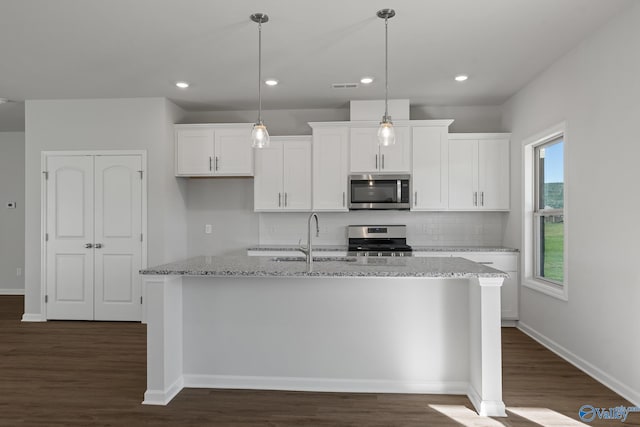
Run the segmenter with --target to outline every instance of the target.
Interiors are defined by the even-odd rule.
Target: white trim
[[[522,141],[522,216],[522,243],[521,270],[522,286],[535,290],[541,293],[568,302],[569,294],[569,282],[568,259],[569,235],[568,172],[569,133],[566,121],[562,121]],[[564,225],[563,260],[564,264],[563,279],[563,284],[557,286],[551,283],[535,279],[533,260],[534,242],[534,226],[533,219],[535,187],[534,170],[534,148],[561,135],[563,136],[564,162],[564,202],[563,213],[565,220]]]
[[[325,392],[368,393],[402,393],[425,394],[451,394],[462,395],[466,394],[469,386],[468,382],[446,382],[442,381],[424,382],[377,380],[341,379],[325,378],[285,377],[250,376],[212,375],[198,375],[184,374],[184,387],[198,388],[275,390]]]
[[[505,405],[503,401],[483,401],[475,388],[470,384],[466,394],[476,410],[480,416],[503,417],[507,417]]]
[[[38,313],[24,313],[21,320],[23,322],[46,322],[46,319],[42,314]]]
[[[147,268],[148,237],[147,220],[147,198],[148,200],[147,187],[148,174],[147,165],[147,150],[92,150],[84,151],[73,150],[69,151],[41,151],[41,172],[47,171],[47,161],[48,157],[61,156],[133,156],[137,155],[141,156],[141,167],[143,172],[142,187],[142,214],[141,231],[143,234],[143,242],[141,250],[141,264],[142,268]],[[41,305],[41,319],[35,321],[46,321],[47,317],[45,298],[46,294],[46,276],[47,272],[46,259],[46,241],[45,237],[47,232],[46,226],[47,214],[46,208],[47,206],[47,181],[44,173],[41,173],[41,227],[40,231],[41,247],[40,259],[41,263],[40,275]],[[142,279],[140,279],[139,285],[142,290]],[[143,307],[141,307],[141,321],[143,314]],[[31,320],[25,320],[23,316],[23,321],[33,321]]]
[[[185,386],[183,377],[181,376],[171,385],[165,390],[147,390],[144,394],[144,399],[142,404],[151,405],[160,405],[164,406],[168,404]]]
[[[495,139],[508,139],[511,137],[511,133],[448,133],[448,140],[459,140],[476,139],[480,140]]]
[[[0,289],[0,295],[23,295],[25,294],[25,290],[23,289]]]
[[[640,406],[640,390],[635,390],[591,363],[585,360],[561,345],[542,334],[538,332],[527,324],[520,321],[518,324],[518,329],[566,361],[570,363],[585,373],[623,397],[636,406]]]

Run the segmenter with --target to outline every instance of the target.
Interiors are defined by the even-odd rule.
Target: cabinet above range
[[[175,125],[175,175],[179,177],[249,176],[254,176],[254,160],[250,136],[252,123],[241,123],[239,124],[187,124]]]

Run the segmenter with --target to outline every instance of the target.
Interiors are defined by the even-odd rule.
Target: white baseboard
[[[279,377],[234,376],[216,375],[192,375],[184,374],[184,387],[199,388],[244,389],[254,389],[292,391],[335,392],[362,393],[407,393],[430,394],[450,394],[465,395],[469,386],[468,382],[406,382],[400,381],[335,379],[313,378]]]
[[[470,384],[469,384],[467,392],[467,396],[473,405],[480,416],[493,417],[507,417],[505,405],[503,401],[483,401],[475,388]]]
[[[0,287],[0,295],[23,295],[25,294],[25,290],[23,289],[1,289]]]
[[[144,400],[141,404],[152,405],[160,405],[164,406],[168,404],[184,387],[184,381],[183,377],[180,377],[170,386],[165,390],[147,390],[144,395]]]
[[[548,349],[587,374],[603,384],[623,397],[636,406],[640,406],[640,391],[635,390],[605,372],[599,368],[583,359],[556,342],[541,334],[531,327],[519,320],[517,328]]]
[[[47,320],[39,313],[24,313],[22,317],[22,322],[44,322]]]

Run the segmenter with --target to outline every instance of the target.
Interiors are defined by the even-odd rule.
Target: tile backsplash
[[[502,246],[504,226],[508,213],[500,212],[415,212],[393,211],[369,211],[353,212],[342,213],[324,212],[318,213],[320,226],[320,236],[313,239],[317,244],[336,245],[343,245],[347,243],[346,230],[347,225],[379,225],[402,224],[407,225],[407,239],[409,244],[419,246],[454,246],[458,245],[481,246]],[[260,213],[259,218],[259,244],[264,245],[276,245],[291,244],[296,245],[299,241],[306,242],[308,213]]]

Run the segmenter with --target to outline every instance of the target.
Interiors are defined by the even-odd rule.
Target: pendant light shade
[[[382,9],[377,12],[378,17],[385,20],[385,112],[381,122],[377,133],[379,145],[384,146],[389,146],[395,144],[395,133],[392,120],[388,113],[388,19],[389,19],[396,15],[394,9]]]
[[[252,129],[251,135],[252,147],[257,148],[265,148],[269,146],[270,139],[268,131],[262,120],[261,113],[261,105],[262,107],[261,96],[262,79],[261,74],[261,37],[262,23],[266,23],[269,19],[268,15],[261,13],[255,13],[250,16],[252,21],[258,23],[258,33],[259,37],[258,44],[258,95],[259,100],[258,109],[258,118]]]

